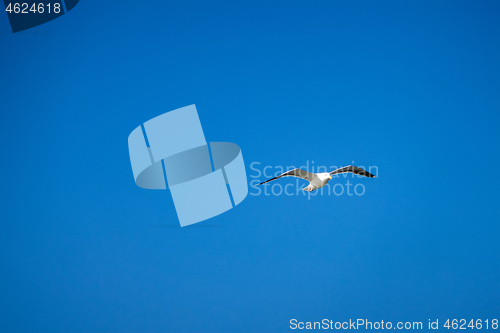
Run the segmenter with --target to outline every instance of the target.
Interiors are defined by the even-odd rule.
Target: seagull
[[[344,173],[351,173],[367,177],[374,178],[375,176],[367,171],[359,167],[350,165],[343,167],[339,168],[330,172],[318,173],[313,173],[297,168],[286,172],[282,174],[258,184],[254,185],[256,186],[261,185],[280,178],[285,177],[295,177],[305,179],[311,183],[302,190],[306,191],[311,192],[317,189],[325,186],[332,177],[332,175]]]

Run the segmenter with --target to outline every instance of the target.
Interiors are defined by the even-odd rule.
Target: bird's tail
[[[312,184],[309,185],[303,188],[304,191],[312,192],[315,188],[312,186]]]

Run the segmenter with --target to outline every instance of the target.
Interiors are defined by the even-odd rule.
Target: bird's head
[[[322,179],[332,179],[331,175],[327,172],[326,173],[322,173],[320,174]]]

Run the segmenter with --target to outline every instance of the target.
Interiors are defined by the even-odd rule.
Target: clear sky
[[[287,332],[292,318],[303,321],[357,319],[425,322],[437,318],[498,318],[500,313],[500,202],[498,169],[500,165],[500,3],[496,1],[152,1],[81,1],[72,11],[55,20],[28,31],[12,34],[6,14],[0,13],[1,174],[0,271],[0,332]],[[378,166],[378,179],[339,178],[330,183],[364,184],[364,196],[250,196],[233,210],[192,227],[180,228],[169,191],[142,190],[135,185],[128,156],[127,137],[136,126],[160,114],[192,103],[197,106],[207,140],[236,142],[242,149],[249,178],[256,173],[249,166],[299,166],[313,160],[315,165],[340,166],[351,164]]]

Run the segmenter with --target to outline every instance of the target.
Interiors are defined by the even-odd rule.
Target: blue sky
[[[87,1],[58,19],[28,31],[12,34],[6,14],[0,14],[2,120],[0,127],[2,185],[0,247],[0,332],[288,332],[290,319],[313,321],[328,318],[336,321],[364,318],[374,321],[424,321],[437,318],[497,318],[500,311],[500,212],[499,208],[500,122],[500,4],[496,1],[185,1],[179,2]],[[162,113],[195,103],[208,141],[236,142],[242,149],[249,177],[251,162],[274,166],[304,165],[308,161],[324,166],[353,164],[378,166],[377,179],[339,178],[329,185],[348,180],[366,187],[364,196],[250,196],[233,210],[195,226],[180,229],[169,191],[140,190],[134,183],[127,148],[127,135],[138,125]]]

